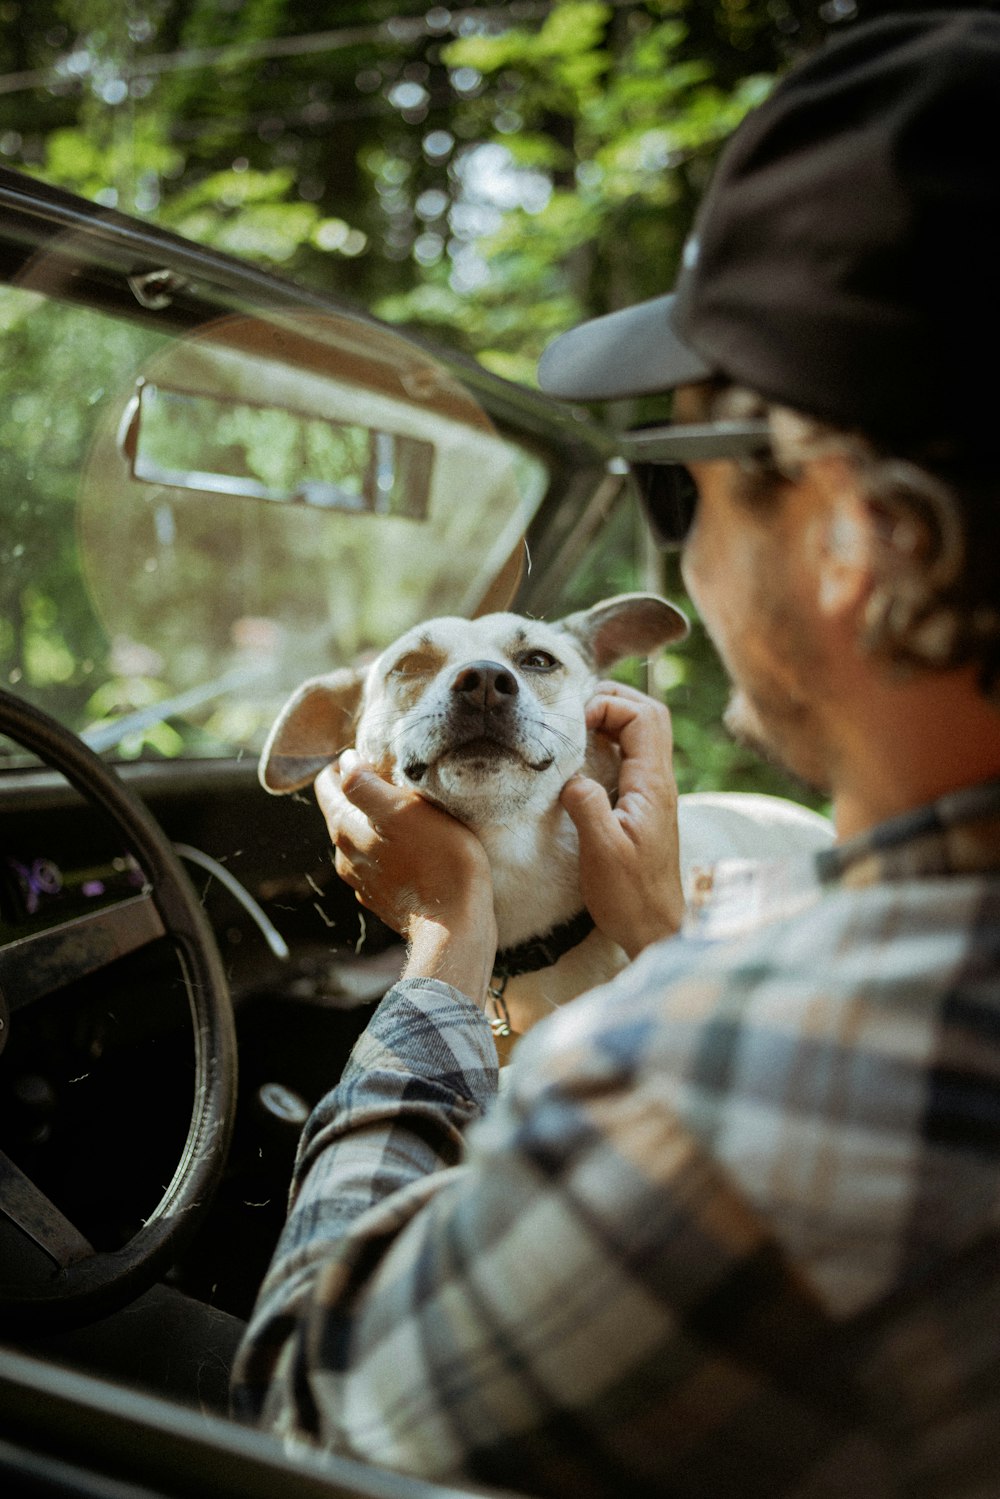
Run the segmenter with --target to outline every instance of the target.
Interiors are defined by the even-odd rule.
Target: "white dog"
[[[471,827],[485,845],[493,874],[499,950],[491,995],[495,1029],[500,1036],[522,1033],[554,1007],[612,976],[626,961],[624,953],[594,928],[580,897],[577,832],[558,800],[567,778],[579,770],[615,791],[619,753],[605,738],[586,731],[584,711],[600,675],[622,658],[646,655],[687,634],[687,620],[674,606],[652,595],[627,593],[551,624],[503,612],[470,620],[445,616],[414,627],[364,669],[338,671],[303,683],[280,713],[261,756],[260,781],[273,794],[289,793],[309,783],[340,751],[351,745],[389,781],[415,789]],[[826,819],[779,798],[721,793],[680,798],[681,863],[686,871],[724,857],[771,857],[818,848],[833,838]]]

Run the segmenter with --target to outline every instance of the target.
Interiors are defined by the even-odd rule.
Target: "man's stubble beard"
[[[749,749],[766,763],[778,769],[805,790],[812,793],[827,794],[829,790],[829,777],[807,707],[787,697],[771,693],[761,702],[761,695],[752,695],[740,686],[732,684],[729,701],[723,715],[723,727],[734,741]]]

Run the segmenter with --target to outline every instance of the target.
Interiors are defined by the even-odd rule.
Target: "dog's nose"
[[[459,670],[452,683],[452,690],[462,701],[470,706],[486,710],[499,709],[518,694],[517,678],[505,667],[499,663],[487,661],[478,661],[468,664]]]

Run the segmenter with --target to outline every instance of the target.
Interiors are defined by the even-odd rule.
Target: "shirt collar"
[[[950,874],[1000,872],[1000,779],[956,790],[928,805],[897,816],[852,839],[822,851],[816,859],[820,880],[857,887],[889,880],[917,878]]]

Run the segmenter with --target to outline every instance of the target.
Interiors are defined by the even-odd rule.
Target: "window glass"
[[[272,321],[232,318],[196,338],[183,340],[20,288],[0,288],[0,680],[115,756],[225,755],[258,749],[281,701],[301,680],[375,652],[412,624],[435,613],[469,614],[505,605],[518,578],[523,534],[549,482],[540,458],[499,435],[463,387],[431,359],[391,333],[358,320],[287,315]],[[154,427],[149,389],[171,395]]]

